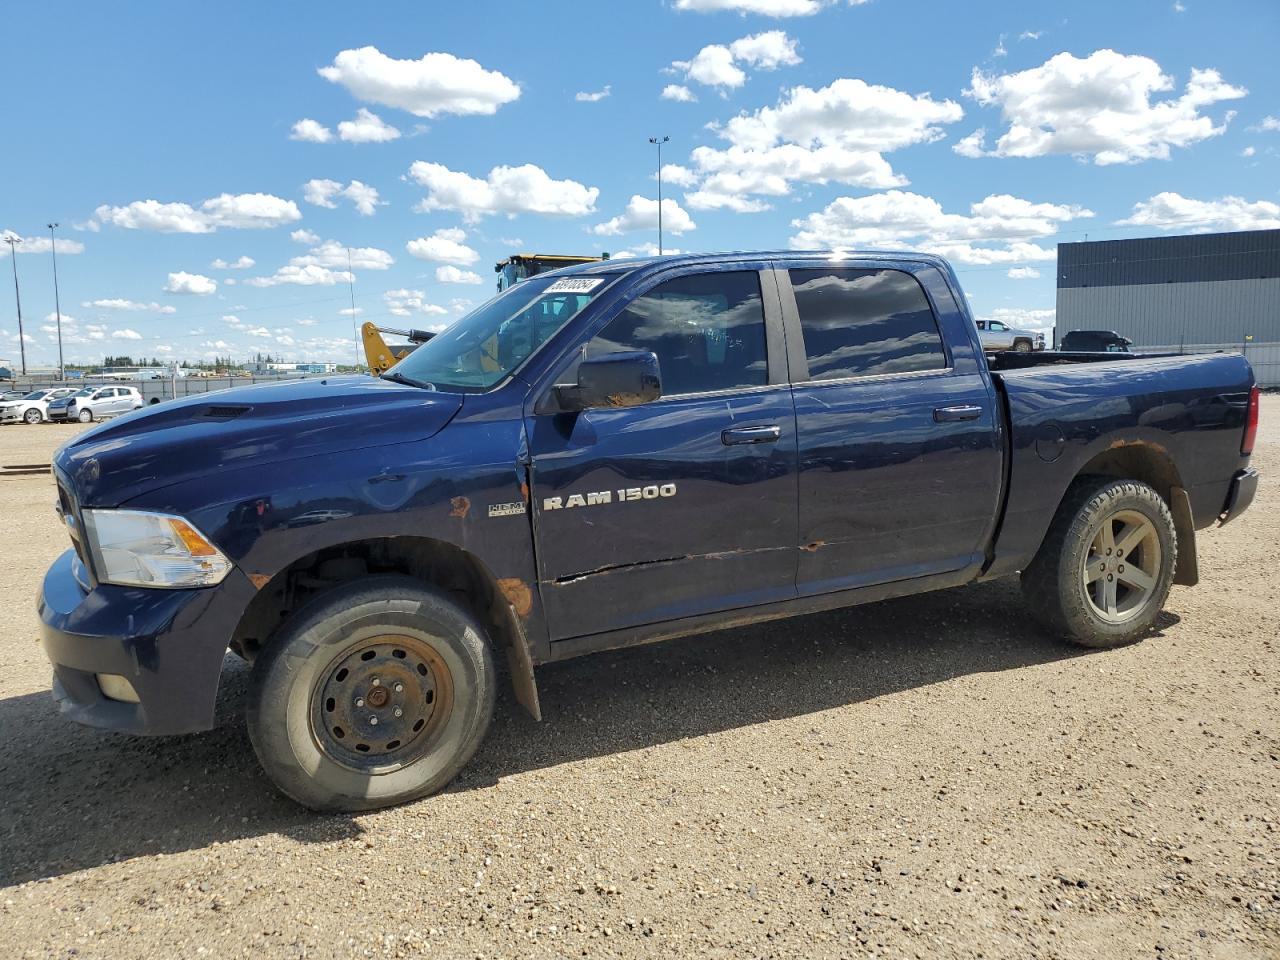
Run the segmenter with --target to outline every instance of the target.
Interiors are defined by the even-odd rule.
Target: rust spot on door
[[[270,575],[262,574],[249,574],[248,577],[257,590],[261,590],[271,579]]]
[[[825,546],[825,542],[818,540],[803,546],[800,549],[806,552],[812,553]]]
[[[518,578],[504,578],[497,581],[497,585],[504,596],[521,618],[528,617],[531,611],[533,598],[530,586]]]
[[[450,504],[451,504],[450,516],[461,519],[466,518],[471,507],[470,500],[464,496],[451,498]]]

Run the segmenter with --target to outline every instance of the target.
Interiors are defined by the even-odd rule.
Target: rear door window
[[[789,270],[799,316],[811,380],[831,380],[946,368],[947,360],[937,322],[924,291],[914,277],[903,271],[891,269],[822,268]]]

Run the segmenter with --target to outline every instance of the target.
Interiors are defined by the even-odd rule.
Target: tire
[[[364,811],[402,803],[439,791],[455,777],[481,744],[493,716],[496,685],[492,653],[484,631],[472,615],[431,587],[406,576],[386,575],[354,581],[318,597],[288,620],[254,664],[247,710],[248,735],[264,771],[283,793],[310,809],[322,811]]]
[[[43,416],[40,410],[36,408],[29,408],[23,415],[24,422],[30,425],[39,423],[43,420]]]
[[[94,416],[91,410],[87,408],[81,408],[77,414],[77,420],[81,423],[88,423],[94,421]]]
[[[1021,353],[1028,353],[1032,352],[1032,345],[1030,341],[1023,339],[1018,339],[1014,345],[1014,351]]]
[[[1032,615],[1052,631],[1088,648],[1110,649],[1141,639],[1153,626],[1172,585],[1177,555],[1177,534],[1168,505],[1153,488],[1140,481],[1085,477],[1071,485],[1035,558],[1022,574],[1022,591]]]

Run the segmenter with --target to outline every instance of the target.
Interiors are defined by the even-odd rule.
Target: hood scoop
[[[240,416],[250,411],[253,407],[245,405],[212,405],[204,409],[201,415],[204,418],[223,420],[229,420]]]

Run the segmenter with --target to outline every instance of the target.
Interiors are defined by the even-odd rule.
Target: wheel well
[[[1146,483],[1155,489],[1169,505],[1173,502],[1172,489],[1182,486],[1180,476],[1173,462],[1165,452],[1148,443],[1134,442],[1114,445],[1101,452],[1081,467],[1076,476],[1096,476],[1120,479],[1133,479]]]
[[[454,600],[468,609],[487,630],[492,643],[507,650],[509,661],[528,663],[528,677],[512,679],[533,681],[523,629],[492,576],[474,556],[453,545],[428,538],[396,537],[353,541],[321,549],[294,560],[262,586],[243,613],[229,647],[251,663],[270,642],[277,630],[301,607],[319,595],[346,582],[379,573],[402,573],[431,584],[447,592]]]

